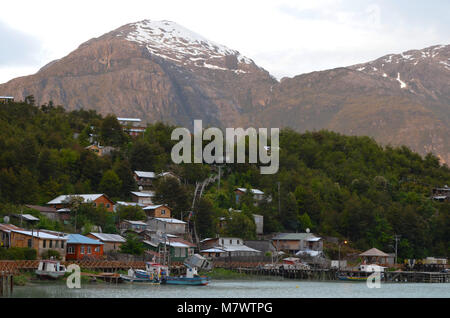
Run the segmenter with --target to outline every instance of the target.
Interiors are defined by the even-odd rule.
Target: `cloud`
[[[38,39],[23,32],[13,29],[6,24],[0,21],[0,47],[1,45],[0,53],[0,67],[8,67],[15,66],[20,67],[34,65],[40,62],[41,45]]]

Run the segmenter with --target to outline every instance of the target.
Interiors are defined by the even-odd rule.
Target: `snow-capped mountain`
[[[238,51],[230,49],[223,45],[213,42],[194,32],[189,30],[174,22],[170,21],[158,21],[144,20],[129,25],[128,29],[119,32],[118,36],[122,36],[129,40],[145,47],[152,54],[181,65],[184,65],[244,73],[246,68],[246,64],[254,64],[252,60],[240,54]]]
[[[384,80],[397,82],[399,88],[424,97],[427,97],[436,100],[450,96],[450,45],[437,45],[419,50],[411,50],[398,54],[390,54],[377,59],[368,63],[360,64],[352,66],[349,68],[372,75],[377,76]]]

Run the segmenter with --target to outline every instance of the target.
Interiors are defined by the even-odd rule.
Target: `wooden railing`
[[[89,261],[83,260],[85,261],[62,261],[61,264],[66,266],[66,268],[71,264],[79,265],[83,269],[113,270],[119,270],[121,269],[126,270],[130,268],[139,269],[145,269],[145,261],[119,261],[95,260]],[[23,260],[19,261],[0,261],[0,271],[8,272],[16,272],[20,270],[33,270],[37,269],[39,264],[39,260]],[[170,265],[173,267],[178,267],[182,265],[180,262],[174,262]]]

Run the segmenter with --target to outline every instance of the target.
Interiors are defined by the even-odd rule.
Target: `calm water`
[[[128,298],[304,298],[338,298],[342,297],[351,298],[382,298],[386,297],[401,298],[407,297],[416,298],[450,298],[450,284],[389,283],[382,283],[379,289],[369,289],[364,282],[318,282],[285,280],[277,281],[246,281],[224,280],[214,280],[207,286],[159,286],[128,284],[109,285],[104,283],[88,284],[82,284],[81,289],[68,289],[64,283],[36,283],[29,286],[15,287],[13,297],[40,297],[45,298],[49,297],[66,298]]]

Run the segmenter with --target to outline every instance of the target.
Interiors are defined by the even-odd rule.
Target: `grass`
[[[249,280],[257,278],[256,277],[244,273],[240,273],[232,270],[221,268],[215,268],[208,272],[201,272],[198,274],[202,275],[207,276],[211,279],[224,280],[232,280],[237,279],[241,280],[245,279]]]
[[[20,274],[18,275],[14,275],[14,285],[17,286],[24,286],[28,284],[32,279],[36,278],[36,275],[32,272],[20,272]]]

